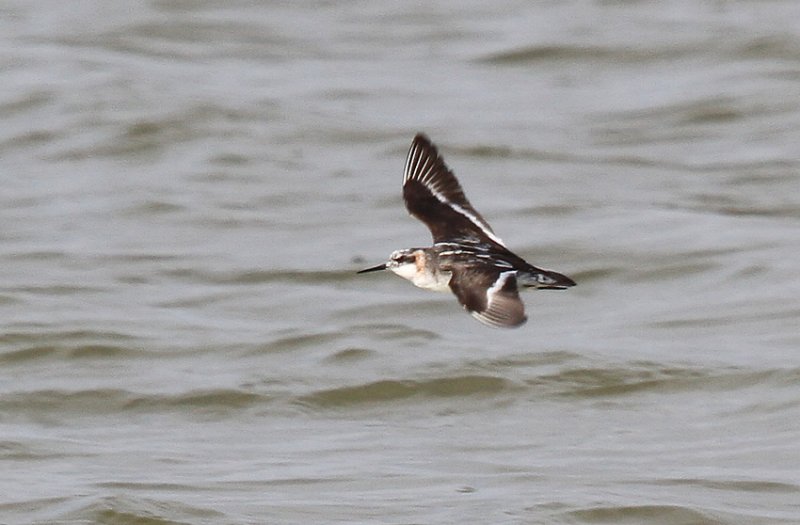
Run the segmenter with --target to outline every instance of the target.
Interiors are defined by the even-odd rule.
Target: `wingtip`
[[[414,141],[420,141],[431,142],[428,136],[425,132],[419,131],[421,132],[417,132],[414,138]]]
[[[431,149],[435,154],[435,156],[438,155],[438,151],[436,147],[433,142],[426,133],[422,132],[418,132],[414,137],[412,141],[412,148],[416,146],[419,147],[423,147],[427,149]]]

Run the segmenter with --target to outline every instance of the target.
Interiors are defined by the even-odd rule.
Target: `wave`
[[[101,416],[113,414],[169,414],[184,417],[235,418],[244,411],[265,410],[281,412],[344,410],[399,404],[424,406],[429,401],[439,401],[470,410],[474,401],[487,400],[492,403],[513,403],[521,401],[605,400],[652,394],[667,395],[689,392],[726,392],[757,387],[774,392],[783,391],[779,399],[772,402],[754,399],[760,410],[782,410],[793,406],[799,401],[786,389],[795,386],[800,379],[800,368],[755,370],[734,368],[714,369],[668,366],[645,362],[625,363],[618,366],[590,366],[583,362],[565,366],[560,361],[567,358],[555,352],[550,357],[536,364],[511,360],[475,362],[433,377],[426,373],[404,377],[375,378],[349,384],[346,378],[330,378],[327,385],[308,387],[309,381],[298,376],[277,382],[269,380],[224,388],[192,389],[176,393],[151,393],[119,388],[93,388],[73,390],[55,388],[5,393],[0,399],[0,411],[19,419],[53,419]],[[323,361],[335,367],[347,365],[372,354],[368,349],[348,348]],[[749,405],[738,410],[750,411]]]
[[[426,398],[491,395],[495,395],[513,387],[513,383],[500,377],[476,375],[434,378],[426,380],[381,380],[358,385],[326,389],[298,398],[300,404],[325,408],[346,407],[351,405],[391,401],[415,397]]]
[[[605,61],[617,63],[626,62],[636,63],[657,60],[673,59],[694,53],[693,49],[666,45],[661,48],[641,49],[626,47],[612,47],[593,45],[540,44],[513,48],[492,53],[479,58],[477,62],[498,65],[523,65],[544,62],[588,62],[595,63]]]
[[[694,509],[686,506],[672,505],[641,505],[637,506],[597,506],[584,509],[569,511],[563,514],[571,522],[602,524],[607,523],[612,524],[627,524],[654,523],[673,524],[722,525],[729,522],[727,517],[718,517],[713,511]]]
[[[220,389],[194,390],[177,394],[153,394],[139,393],[123,389],[99,388],[73,391],[57,389],[10,393],[0,397],[0,410],[19,418],[28,417],[35,419],[54,417],[58,419],[80,417],[105,416],[110,414],[159,413],[175,413],[187,415],[224,414],[258,405],[271,403],[275,397],[268,394],[249,392],[243,389]]]
[[[44,522],[75,523],[122,523],[132,525],[184,525],[188,523],[229,523],[224,520],[225,515],[213,509],[187,505],[183,503],[169,500],[118,496],[104,496],[98,497],[70,498],[64,501],[54,500],[35,501],[44,508],[37,513],[44,515]],[[34,502],[25,504],[30,508]]]

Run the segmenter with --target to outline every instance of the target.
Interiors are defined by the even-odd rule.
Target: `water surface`
[[[0,225],[0,523],[142,524],[341,523],[787,524],[800,522],[800,336],[796,325],[800,312],[800,184],[800,5],[793,2],[524,2],[354,3],[60,2],[6,2],[0,9],[0,111]],[[569,291],[526,293],[529,323],[517,331],[490,330],[466,316],[452,296],[424,292],[389,274],[354,275],[398,248],[428,244],[428,232],[403,210],[399,187],[406,149],[417,131],[425,131],[438,144],[475,205],[512,249],[532,262],[573,276],[580,284]]]

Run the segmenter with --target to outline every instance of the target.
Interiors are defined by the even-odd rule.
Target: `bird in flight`
[[[419,287],[435,291],[452,291],[462,306],[477,320],[492,327],[517,327],[526,322],[525,307],[519,295],[519,288],[565,289],[576,284],[571,278],[556,272],[534,266],[509,250],[483,217],[476,211],[467,199],[458,181],[428,137],[418,133],[412,143],[406,159],[403,182],[403,199],[410,214],[426,224],[432,234],[433,246],[426,248],[409,248],[394,251],[386,263],[361,270],[358,274],[388,269]]]

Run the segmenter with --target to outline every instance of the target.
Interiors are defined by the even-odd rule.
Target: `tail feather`
[[[569,277],[555,271],[532,267],[528,273],[519,272],[517,278],[519,284],[525,287],[531,287],[539,289],[555,289],[559,290],[568,288],[576,285],[575,281]]]

